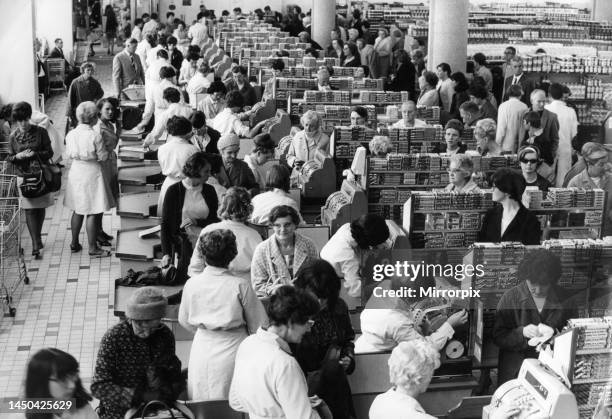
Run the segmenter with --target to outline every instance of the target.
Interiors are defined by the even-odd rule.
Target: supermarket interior
[[[352,419],[473,418],[612,419],[612,0],[407,0],[403,1],[299,0],[0,0],[0,48],[8,59],[0,69],[0,418],[57,419],[162,419],[331,418]]]

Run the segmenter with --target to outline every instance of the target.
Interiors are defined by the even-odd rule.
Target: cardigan
[[[163,204],[161,226],[161,240],[162,250],[164,255],[171,255],[173,244],[178,243],[182,220],[182,210],[186,192],[186,188],[181,181],[170,186],[166,192]],[[213,223],[219,221],[217,217],[218,201],[217,195],[214,187],[205,183],[202,186],[202,195],[208,206],[209,210],[209,217],[203,220],[195,220],[200,228]]]
[[[575,307],[568,291],[556,285],[551,286],[542,311],[539,313],[526,283],[525,281],[505,292],[499,301],[495,315],[493,334],[494,342],[499,346],[498,383],[500,384],[517,377],[522,361],[526,358],[537,358],[535,348],[528,346],[528,339],[523,336],[523,327],[532,324],[536,325],[543,323],[555,329],[561,330],[570,318],[575,317],[576,313]]]
[[[243,187],[248,190],[251,196],[255,196],[259,191],[259,185],[257,182],[253,173],[245,161],[236,159],[232,163],[229,167],[222,165],[218,178],[220,184],[227,188],[234,186],[238,186]]]
[[[537,216],[520,204],[519,210],[506,229],[503,235],[501,233],[501,226],[503,210],[502,206],[498,205],[488,210],[483,219],[481,229],[478,235],[478,242],[520,242],[526,245],[539,245],[542,232],[541,226]]]
[[[174,402],[183,388],[181,374],[181,363],[175,354],[175,340],[172,332],[166,325],[162,325],[147,338],[143,339],[135,335],[129,321],[125,320],[109,329],[102,338],[96,361],[94,376],[92,380],[91,389],[93,395],[100,400],[100,419],[122,419],[127,410],[139,405],[139,395],[148,388],[148,381],[147,376],[149,371],[155,371],[161,380],[158,399],[168,402]]]
[[[48,133],[45,129],[35,125],[30,124],[29,128],[23,132],[18,129],[13,130],[9,137],[8,148],[9,155],[6,160],[14,165],[19,176],[29,172],[31,163],[37,161],[38,157],[45,163],[53,156],[53,152],[51,142]],[[17,153],[30,149],[36,153],[31,157],[20,159],[15,158]]]
[[[251,276],[253,287],[259,297],[265,297],[271,295],[276,288],[282,285],[291,285],[299,268],[309,261],[318,258],[319,254],[313,241],[309,238],[294,232],[295,236],[293,270],[293,275],[289,270],[277,243],[275,234],[258,245],[255,250],[251,265]]]

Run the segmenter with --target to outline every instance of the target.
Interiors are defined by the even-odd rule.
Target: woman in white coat
[[[75,253],[80,251],[82,247],[79,242],[79,237],[84,218],[87,216],[86,228],[88,237],[90,256],[101,257],[110,256],[110,252],[98,248],[97,240],[101,223],[100,219],[105,211],[109,210],[111,206],[110,198],[112,194],[110,187],[105,181],[101,162],[108,160],[108,152],[105,147],[102,136],[93,129],[98,120],[98,108],[92,101],[80,103],[76,110],[76,117],[79,123],[66,137],[66,153],[72,162],[68,175],[64,201],[64,205],[73,210],[71,222],[72,236],[71,251]]]
[[[232,275],[228,270],[228,265],[237,254],[236,237],[230,230],[214,230],[201,237],[198,245],[208,264],[202,273],[188,280],[184,288],[178,316],[179,323],[185,328],[195,333],[188,364],[188,398],[194,400],[228,399],[231,380],[234,370],[234,364],[236,353],[241,342],[250,334],[254,334],[258,328],[265,325],[267,319],[263,306],[256,296],[249,282],[243,278]]]
[[[296,134],[293,138],[286,156],[287,162],[290,166],[297,170],[301,168],[303,164],[309,161],[314,160],[316,151],[320,150],[329,155],[330,140],[328,136],[322,132],[322,123],[321,118],[317,112],[309,110],[301,117],[301,123],[304,129]]]
[[[213,230],[228,229],[232,231],[236,237],[237,253],[236,257],[229,263],[228,268],[232,274],[247,279],[250,283],[251,263],[256,247],[262,242],[262,238],[258,231],[248,225],[247,221],[253,210],[250,195],[246,189],[241,187],[230,187],[225,193],[222,198],[217,215],[222,221],[208,225],[200,232],[200,237]],[[190,262],[187,274],[191,277],[198,275],[203,271],[206,265],[205,258],[201,251],[199,246],[195,246]]]
[[[162,208],[166,192],[169,187],[185,178],[183,171],[186,161],[194,154],[200,150],[190,142],[192,135],[192,125],[188,119],[180,116],[173,116],[168,121],[166,129],[167,129],[169,136],[165,144],[159,147],[158,152],[158,161],[163,175],[166,176],[160,190],[158,201],[157,214],[161,217]]]

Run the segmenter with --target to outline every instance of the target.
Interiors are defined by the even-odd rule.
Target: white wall
[[[215,10],[215,16],[220,17],[223,10],[231,11],[234,7],[240,7],[245,14],[257,8],[263,9],[268,4],[273,10],[285,13],[287,5],[291,4],[300,6],[304,12],[311,10],[312,1],[318,0],[267,0],[255,2],[252,0],[206,0],[204,3],[207,8]],[[159,14],[163,23],[165,19],[165,15],[169,10],[168,5],[173,4],[177,7],[174,11],[176,17],[181,18],[183,16],[188,25],[196,18],[201,2],[200,0],[192,0],[192,6],[183,6],[183,0],[159,0]]]
[[[73,48],[72,21],[72,0],[34,0],[35,14],[35,30],[36,36],[47,40],[50,51],[54,46],[54,39],[61,38],[64,43],[63,51],[67,59],[70,59]]]
[[[0,103],[5,104],[10,102],[27,101],[37,109],[37,76],[35,71],[36,65],[34,55],[34,27],[33,0],[0,0],[0,16],[2,16],[2,36],[0,36],[0,47],[5,61],[0,67]]]

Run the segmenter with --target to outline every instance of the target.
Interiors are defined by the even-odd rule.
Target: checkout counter
[[[328,196],[325,203],[321,208],[321,223],[329,226],[333,235],[343,225],[352,221],[362,215],[368,213],[367,197],[364,190],[355,182],[344,180],[339,191],[337,191]]]

